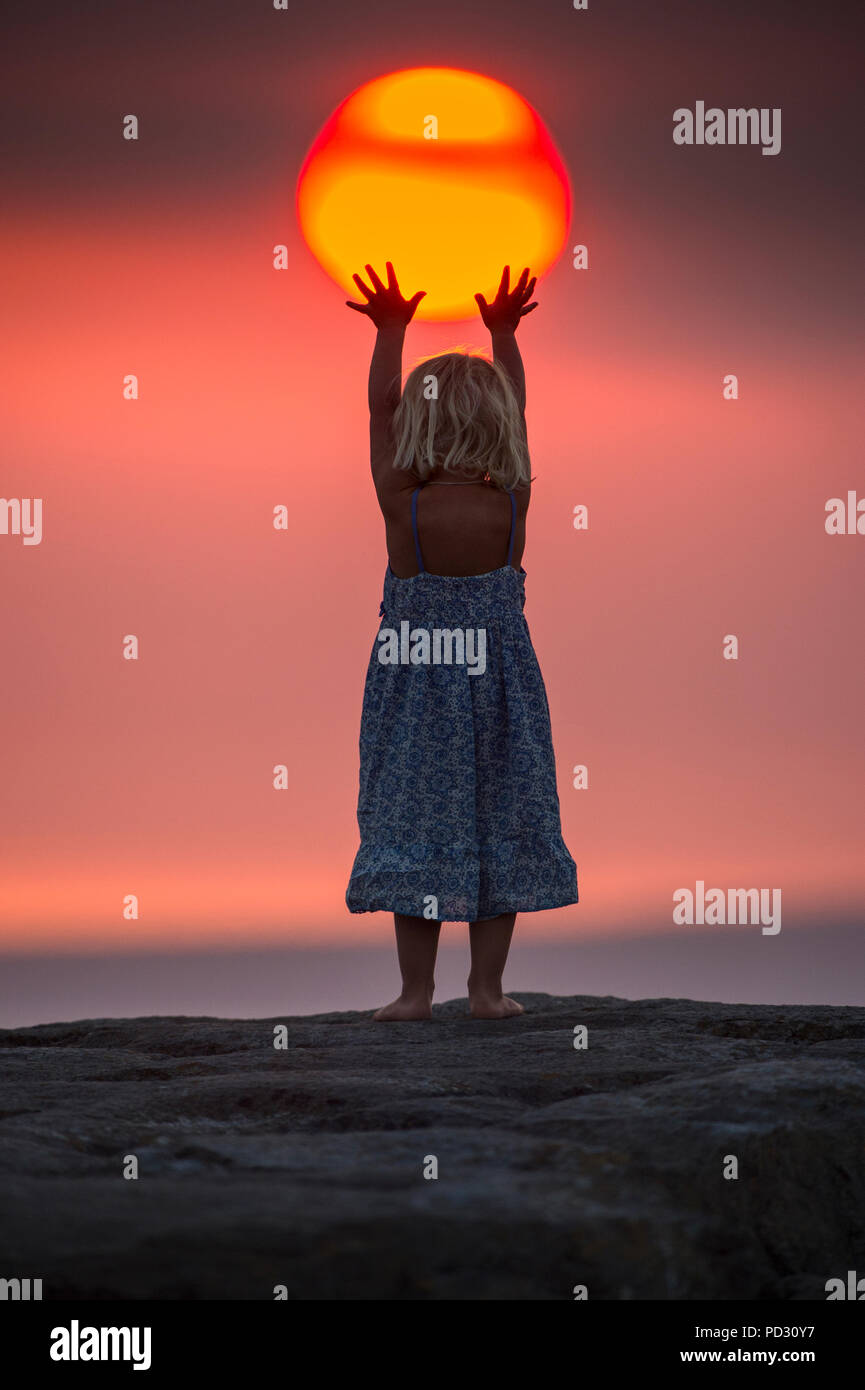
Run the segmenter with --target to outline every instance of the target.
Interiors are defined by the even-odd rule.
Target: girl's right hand
[[[365,270],[373,288],[369,289],[358,273],[351,277],[368,302],[364,304],[346,300],[347,306],[368,316],[378,329],[393,327],[405,327],[413,316],[418,304],[425,295],[426,291],[419,291],[409,300],[403,299],[392,264],[386,261],[387,287],[383,284],[371,265],[366,265]]]
[[[509,283],[510,266],[505,265],[495,299],[489,304],[479,292],[474,296],[478,304],[483,322],[490,332],[503,331],[515,331],[522,317],[537,307],[537,302],[529,303],[536,283],[536,277],[529,278],[529,269],[525,267],[511,292],[508,287]]]

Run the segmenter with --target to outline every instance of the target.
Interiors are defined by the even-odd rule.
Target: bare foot
[[[510,997],[502,995],[497,998],[492,996],[475,994],[469,996],[470,1011],[473,1018],[480,1019],[499,1019],[521,1015],[524,1011],[523,1006]]]
[[[398,999],[376,1011],[373,1016],[373,1021],[396,1021],[429,1020],[432,1016],[432,995],[421,995],[407,996],[401,995]]]

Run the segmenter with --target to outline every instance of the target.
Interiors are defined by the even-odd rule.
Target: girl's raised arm
[[[349,307],[368,316],[377,327],[377,337],[370,364],[368,395],[370,415],[370,440],[372,473],[379,496],[393,478],[392,417],[400,401],[401,385],[402,351],[406,328],[426,291],[420,291],[407,300],[401,294],[392,264],[386,262],[387,285],[383,284],[371,265],[364,267],[372,288],[368,287],[357,273],[352,277],[367,303],[345,301]]]
[[[524,269],[511,292],[509,288],[510,267],[505,265],[495,299],[489,304],[481,293],[475,295],[483,321],[491,334],[494,358],[507,372],[514,387],[521,412],[525,410],[526,398],[525,374],[521,354],[515,338],[515,332],[521,318],[537,307],[537,302],[529,303],[536,283],[536,277],[529,278],[529,268]]]

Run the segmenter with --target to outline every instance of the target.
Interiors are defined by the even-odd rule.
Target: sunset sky
[[[350,92],[376,75],[425,64],[464,68],[508,82],[540,113],[564,161],[574,198],[568,243],[589,246],[589,270],[575,271],[566,253],[538,285],[539,308],[521,328],[535,487],[525,557],[528,620],[549,693],[565,839],[579,866],[580,905],[519,920],[525,941],[671,932],[673,891],[687,885],[782,888],[785,931],[857,916],[863,884],[863,536],[827,536],[825,502],[865,488],[862,459],[861,188],[852,45],[840,10],[783,3],[565,3],[322,4],[289,8],[194,1],[188,4],[36,6],[13,22],[3,93],[4,496],[43,498],[43,543],[0,535],[4,674],[0,952],[112,951],[222,944],[388,942],[387,915],[349,916],[343,898],[356,843],[357,743],[365,666],[377,627],[386,550],[367,460],[366,373],[374,332],[310,255],[297,226],[294,191],[304,157],[327,117]],[[696,103],[783,109],[782,152],[673,145],[673,110]],[[410,327],[405,362],[456,344],[487,345],[480,320]],[[140,920],[122,920],[123,897],[138,894]],[[287,763],[291,789],[274,791],[272,768]],[[589,790],[571,788],[573,765],[589,766]],[[139,636],[140,660],[122,660],[122,639]],[[138,142],[121,138],[127,112],[140,119]],[[722,660],[723,638],[738,635],[740,660]],[[140,377],[140,400],[122,399],[126,374]],[[738,375],[740,400],[722,399],[725,374]],[[292,513],[287,533],[270,523],[279,503]],[[589,530],[572,528],[575,505],[589,507]],[[289,269],[272,268],[276,243],[288,245]]]

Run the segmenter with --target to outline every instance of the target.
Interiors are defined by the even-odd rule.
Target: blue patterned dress
[[[509,913],[550,909],[578,902],[576,866],[563,841],[547,696],[523,611],[525,571],[511,567],[517,502],[511,493],[512,519],[507,566],[478,576],[440,576],[424,571],[416,521],[417,489],[412,496],[412,521],[419,574],[399,579],[387,565],[379,634],[395,633],[401,649],[396,665],[380,660],[387,643],[377,637],[368,665],[361,718],[358,818],[361,838],[345,898],[350,912],[388,911],[445,921],[474,921]],[[411,662],[407,641],[436,630],[486,632],[485,668],[472,675],[469,661],[459,664],[459,649],[451,645],[452,664],[446,664],[447,638],[439,645],[441,663],[423,660],[421,641],[416,645],[418,660]],[[480,639],[474,636],[472,652],[477,659]]]

